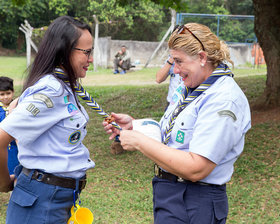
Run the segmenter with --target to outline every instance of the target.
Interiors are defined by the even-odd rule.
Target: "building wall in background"
[[[142,68],[146,63],[157,47],[159,42],[136,41],[124,40],[113,40],[109,37],[104,37],[98,39],[98,49],[99,53],[96,59],[94,59],[98,61],[98,66],[105,68],[113,68],[113,63],[114,57],[117,51],[119,51],[122,45],[126,46],[130,53],[132,63],[136,65],[136,67]],[[252,52],[254,46],[253,44],[239,43],[234,44],[228,44],[230,51],[231,57],[234,63],[234,67],[240,67],[248,63],[254,65],[255,61],[255,56]],[[162,65],[168,56],[168,49],[167,42],[164,42],[156,54],[147,67],[157,67]]]

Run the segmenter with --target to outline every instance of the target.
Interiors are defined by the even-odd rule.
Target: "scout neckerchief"
[[[195,99],[203,92],[209,88],[217,79],[223,76],[229,76],[233,77],[232,73],[226,64],[221,63],[218,66],[208,78],[194,90],[189,94],[189,88],[186,87],[185,91],[183,91],[183,97],[176,108],[171,116],[166,129],[164,132],[163,137],[163,143],[167,145],[170,139],[172,130],[176,119],[182,110],[186,108],[187,104],[188,105]]]
[[[8,107],[5,107],[2,102],[0,102],[0,106],[5,112],[5,118],[8,114]]]
[[[86,103],[90,108],[94,110],[105,119],[106,118],[110,115],[103,111],[103,110],[98,104],[83,87],[77,82],[76,83],[74,86],[74,87],[76,94],[80,96]],[[63,70],[59,68],[56,68],[54,72],[58,78],[60,78],[65,83],[68,85],[69,85],[69,81],[65,79],[66,77],[66,76]],[[110,123],[116,128],[120,130],[121,130],[121,128],[117,123],[113,122]],[[118,140],[118,138],[115,139]]]

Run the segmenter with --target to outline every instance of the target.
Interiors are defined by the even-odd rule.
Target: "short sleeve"
[[[202,106],[198,114],[197,121],[194,127],[192,140],[190,142],[190,151],[197,154],[207,158],[213,162],[217,164],[221,161],[234,146],[234,145],[238,143],[242,137],[244,132],[241,124],[243,115],[237,105],[232,101],[223,100],[225,101],[212,101],[211,103],[207,103]]]
[[[22,144],[29,144],[36,140],[39,136],[47,130],[66,116],[69,114],[65,112],[66,108],[63,103],[63,99],[64,98],[60,97],[63,90],[62,85],[58,81],[50,80],[49,81],[48,85],[40,85],[35,88],[27,90],[27,93],[23,94],[20,98],[20,100],[17,106],[13,111],[0,125],[1,128],[16,139]],[[53,86],[58,87],[53,89]]]

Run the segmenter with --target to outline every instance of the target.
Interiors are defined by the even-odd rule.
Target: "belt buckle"
[[[39,171],[35,170],[33,174],[35,180],[39,182],[42,182],[44,177],[44,173]]]
[[[180,177],[178,177],[177,180],[177,182],[182,182],[180,183],[184,182],[184,179]]]
[[[154,168],[155,176],[159,176],[159,167],[156,163],[154,166]]]

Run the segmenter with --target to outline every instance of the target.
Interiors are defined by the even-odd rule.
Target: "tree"
[[[19,40],[20,37],[24,39],[24,36],[19,29],[20,24],[23,23],[24,19],[27,19],[32,26],[36,27],[48,24],[50,20],[56,17],[49,9],[47,0],[16,0],[10,1],[4,0],[0,0],[0,46],[4,46],[4,47],[13,49],[17,48],[16,44]]]
[[[280,21],[279,17],[280,13],[280,1],[278,0],[262,1],[264,0],[253,0],[254,7],[255,21],[255,32],[261,47],[262,48],[267,66],[267,77],[266,86],[264,94],[260,98],[255,106],[258,108],[261,107],[267,107],[280,106],[280,48]]]
[[[126,5],[119,4],[117,0],[100,0],[96,1],[90,1],[90,4],[88,8],[92,15],[96,15],[101,25],[100,30],[101,36],[110,36],[114,39],[122,39],[127,40],[132,39],[134,40],[157,41],[158,31],[161,30],[165,16],[165,14],[162,9],[162,6],[156,4],[150,1],[133,1]],[[158,27],[155,30],[154,27]]]
[[[96,15],[99,21],[99,30],[100,36],[110,36],[114,39],[122,39],[127,40],[131,39],[136,40],[157,41],[160,31],[168,29],[170,19],[167,15],[170,11],[162,9],[164,7],[149,0],[139,1],[126,1],[126,2],[115,0],[78,0],[80,1],[72,0],[49,0],[50,9],[53,9],[57,15],[69,15],[81,19],[91,25],[94,24],[93,15]],[[168,17],[168,23],[164,20]],[[142,32],[144,30],[147,32]]]

